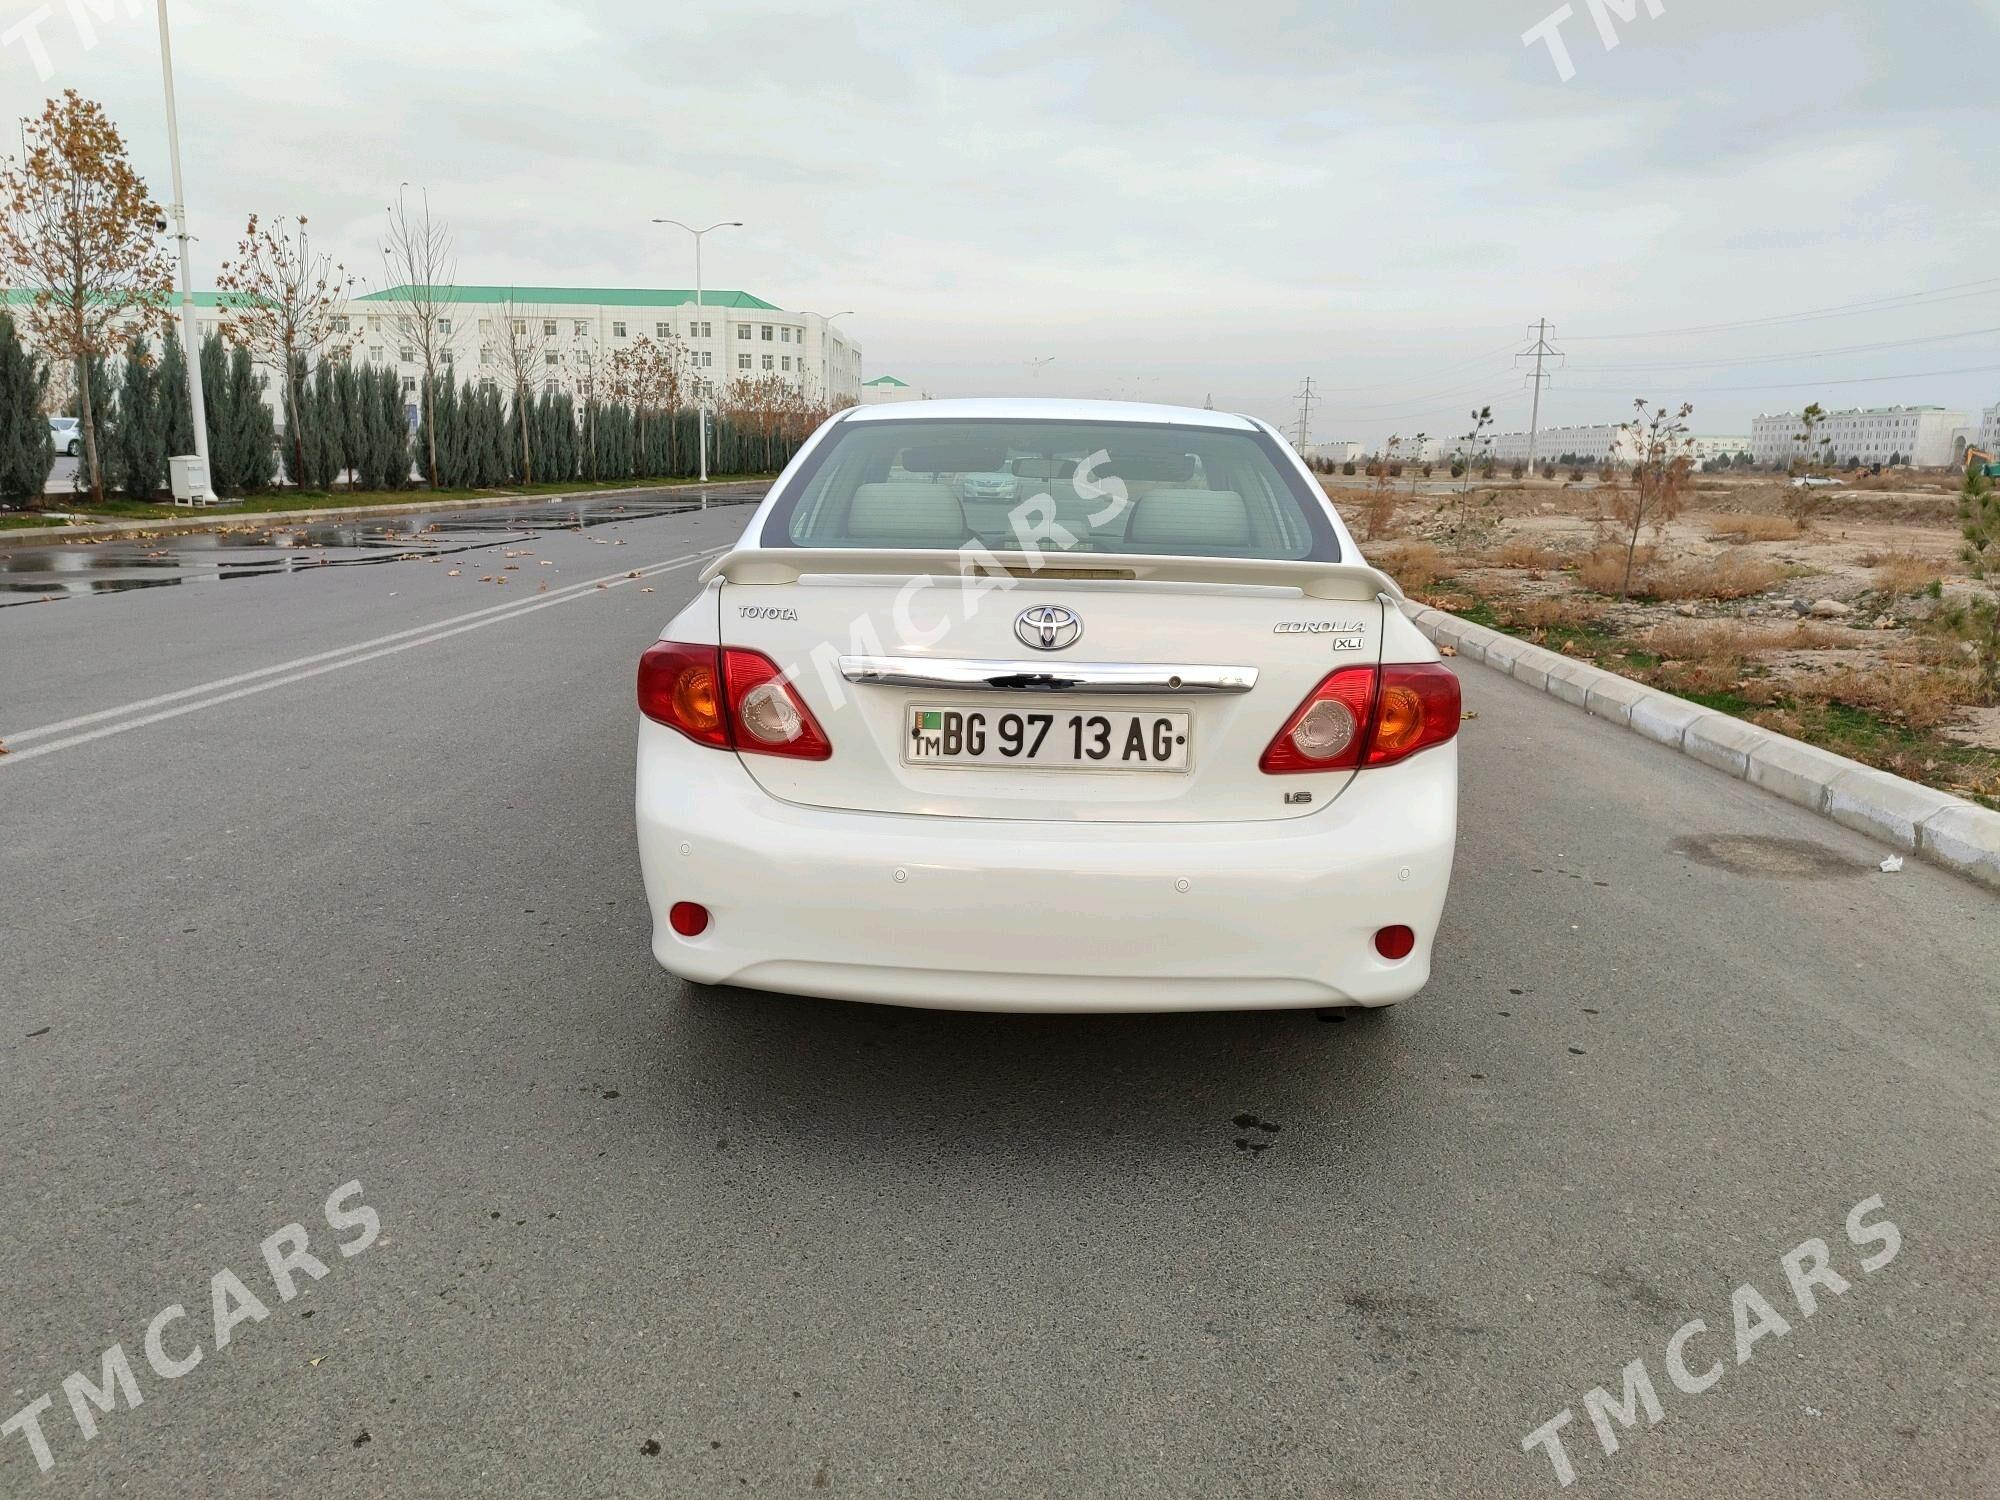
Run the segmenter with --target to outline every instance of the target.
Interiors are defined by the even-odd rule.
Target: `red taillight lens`
[[[710,914],[704,906],[694,902],[683,901],[672,904],[669,911],[669,922],[673,930],[682,937],[691,938],[701,935],[707,928],[710,922]]]
[[[1333,771],[1389,764],[1456,736],[1460,718],[1460,693],[1456,677],[1441,664],[1393,664],[1380,669],[1360,666],[1339,669],[1322,680],[1299,706],[1260,758],[1260,769],[1269,774]]]
[[[723,649],[725,683],[734,742],[739,751],[821,760],[831,757],[830,743],[801,698],[783,677],[775,663],[759,652],[738,648]]]
[[[1376,687],[1376,671],[1369,667],[1349,667],[1328,675],[1305,699],[1270,744],[1258,763],[1265,773],[1276,774],[1351,769],[1361,763]]]
[[[1451,740],[1458,733],[1461,717],[1461,697],[1458,678],[1440,663],[1392,664],[1383,667],[1375,723],[1365,764],[1371,767],[1393,763],[1426,748]]]
[[[768,657],[751,650],[661,641],[643,653],[638,672],[638,703],[643,714],[706,746],[817,760],[831,757],[831,744],[804,703]]]
[[[637,689],[639,709],[649,718],[680,732],[699,743],[723,749],[729,746],[728,727],[724,718],[719,654],[716,647],[662,641],[645,651],[639,663]]]

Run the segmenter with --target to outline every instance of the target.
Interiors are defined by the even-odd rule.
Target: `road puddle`
[[[323,567],[361,566],[442,556],[525,542],[542,534],[676,515],[704,508],[704,491],[690,490],[670,495],[556,499],[478,509],[365,517],[287,525],[282,518],[243,517],[240,529],[92,543],[87,541],[19,545],[8,550],[0,534],[0,607],[199,582],[224,582],[302,572]],[[706,490],[706,506],[742,506],[763,498],[764,485],[721,485]]]

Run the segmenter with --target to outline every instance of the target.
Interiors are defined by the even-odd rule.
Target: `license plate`
[[[1186,772],[1191,746],[1191,719],[1187,713],[996,706],[916,706],[908,710],[903,756],[905,763],[954,767]]]

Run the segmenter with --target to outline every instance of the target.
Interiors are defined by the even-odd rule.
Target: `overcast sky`
[[[1756,411],[1926,401],[1974,409],[2000,400],[2000,200],[1995,194],[2000,0],[1620,0],[1600,6],[1619,43],[1608,51],[1587,0],[1558,29],[1573,77],[1527,32],[1548,18],[1554,0],[1407,0],[1359,5],[1074,0],[1052,9],[891,1],[696,8],[605,0],[172,0],[183,141],[202,286],[250,212],[309,214],[320,241],[376,286],[384,206],[407,180],[455,227],[463,282],[691,286],[690,241],[648,218],[746,221],[709,239],[705,279],[794,308],[847,309],[868,366],[940,395],[1037,392],[1213,403],[1293,425],[1303,376],[1325,391],[1314,437],[1463,432],[1470,406],[1492,402],[1502,431],[1526,426],[1528,394],[1509,354],[1544,314],[1569,358],[1543,402],[1543,422],[1619,420],[1635,395],[1695,402],[1698,431],[1743,432]],[[21,35],[0,49],[0,103],[13,118],[67,86],[106,104],[161,201],[171,196],[151,0],[0,0],[0,33],[41,9],[46,80]],[[1606,338],[1775,317],[1918,293],[1885,308],[1670,337]]]

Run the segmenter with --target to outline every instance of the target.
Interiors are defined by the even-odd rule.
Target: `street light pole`
[[[158,0],[157,8],[163,75],[167,129],[174,197],[171,209],[176,227],[182,300],[182,337],[189,389],[195,454],[200,460],[201,471],[199,490],[192,498],[198,503],[212,503],[216,498],[209,473],[209,452],[194,293],[190,277],[186,205],[180,148],[166,0]]]
[[[823,384],[822,397],[832,406],[830,363],[831,326],[833,321],[841,317],[853,315],[853,310],[846,310],[830,315],[821,314],[811,310],[801,310],[806,315],[820,317],[822,321],[822,376]]]
[[[707,233],[721,227],[743,227],[742,221],[721,221],[700,230],[671,218],[655,218],[652,222],[659,224],[669,224],[689,232],[694,237],[697,321],[705,304],[702,279],[702,240]],[[699,480],[705,483],[708,479],[707,398],[705,394],[698,394]],[[706,384],[698,375],[698,392],[705,392]]]

